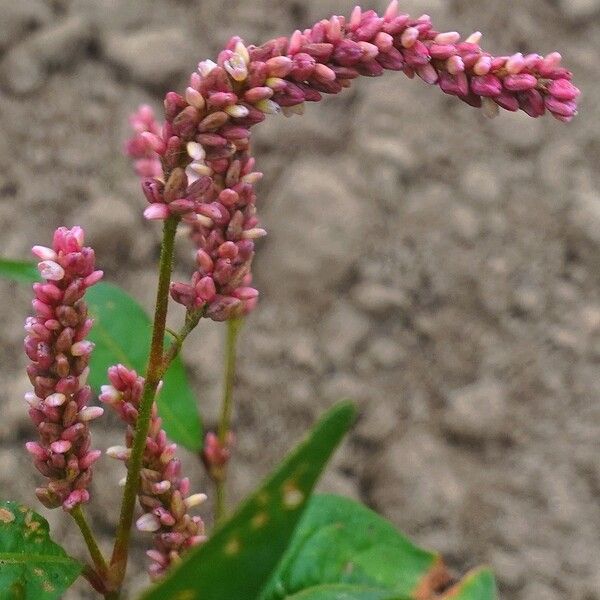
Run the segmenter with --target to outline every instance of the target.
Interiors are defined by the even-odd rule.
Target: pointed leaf
[[[387,590],[392,595],[407,598],[426,598],[445,586],[451,580],[439,555],[419,548],[398,532],[391,524],[369,509],[349,499],[328,495],[313,497],[283,558],[261,596],[259,600],[281,600],[317,586],[327,584],[340,584],[366,586],[370,588]],[[492,594],[476,600],[494,600]]]
[[[88,290],[87,298],[95,324],[88,337],[96,344],[91,361],[90,385],[97,391],[106,381],[108,367],[120,362],[144,375],[151,337],[151,320],[140,305],[118,286],[101,282]],[[196,398],[189,384],[183,363],[178,357],[173,362],[164,379],[164,387],[157,400],[164,427],[172,440],[193,451],[197,451],[202,447],[203,436]],[[0,259],[0,277],[26,283],[33,283],[40,280],[35,264],[28,261],[17,261]]]
[[[53,600],[60,597],[65,590],[76,580],[82,569],[82,565],[67,555],[64,550],[50,539],[48,522],[29,509],[14,502],[0,501],[0,597],[9,600]]]
[[[333,452],[354,419],[355,411],[350,404],[341,404],[327,413],[304,442],[284,460],[282,464],[256,492],[247,500],[233,517],[219,529],[206,544],[190,552],[181,565],[176,568],[160,583],[143,596],[144,600],[161,600],[167,598],[181,598],[187,600],[254,600],[282,555],[303,512],[315,483]]]

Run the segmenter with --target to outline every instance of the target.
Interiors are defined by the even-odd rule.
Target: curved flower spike
[[[415,19],[399,11],[398,0],[393,0],[382,16],[356,6],[349,19],[338,15],[318,22],[312,28],[266,42],[260,46],[246,46],[238,36],[231,39],[216,61],[202,61],[191,77],[184,96],[169,91],[165,99],[165,125],[160,129],[144,108],[133,121],[138,132],[129,144],[129,152],[137,161],[138,172],[157,170],[158,160],[162,167],[160,174],[153,173],[142,183],[150,206],[144,213],[147,219],[164,220],[176,215],[190,224],[198,251],[198,268],[191,281],[172,285],[172,297],[190,310],[201,310],[213,320],[224,320],[250,311],[256,303],[258,292],[250,287],[255,240],[267,233],[257,225],[255,185],[261,177],[249,152],[250,129],[269,115],[281,112],[287,116],[303,113],[305,103],[320,101],[325,94],[338,94],[360,76],[375,77],[387,70],[400,71],[410,78],[417,77],[493,117],[502,109],[510,111],[522,110],[534,118],[549,113],[560,121],[570,121],[577,113],[578,90],[571,82],[572,74],[560,65],[561,56],[556,52],[543,56],[536,54],[495,56],[480,47],[481,33],[477,31],[464,39],[456,32],[437,32],[427,14]],[[149,157],[155,157],[151,167],[145,162]]]

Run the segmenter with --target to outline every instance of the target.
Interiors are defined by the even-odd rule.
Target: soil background
[[[600,0],[410,0],[402,7],[416,16],[429,12],[439,30],[484,31],[484,46],[497,53],[561,50],[584,93],[579,117],[570,125],[506,112],[493,121],[456,100],[396,73],[360,82],[344,94],[308,108],[305,118],[272,118],[254,132],[257,157],[266,177],[260,185],[260,209],[270,236],[260,245],[255,268],[262,299],[242,335],[235,425],[239,441],[232,470],[232,495],[237,501],[249,492],[327,406],[344,396],[360,403],[361,419],[320,485],[321,489],[356,497],[380,511],[419,543],[441,550],[451,566],[462,571],[486,561],[498,574],[502,598],[514,600],[600,600],[600,173],[598,166],[600,139]],[[233,33],[257,43],[352,8],[348,1],[245,0],[0,0],[0,255],[26,259],[32,243],[47,243],[57,225],[84,225],[109,280],[119,282],[149,308],[154,290],[159,228],[140,219],[144,201],[120,147],[128,133],[127,116],[142,101],[158,106],[167,89],[181,89],[199,59],[213,57]],[[22,398],[29,385],[23,373],[22,323],[29,310],[29,290],[0,281],[0,497],[34,504],[33,489],[38,479],[22,447],[31,432]],[[191,340],[185,354],[207,427],[215,426],[220,388],[223,327],[205,322]],[[106,544],[114,527],[119,469],[104,459],[97,470],[91,514]],[[63,513],[42,511],[52,523],[56,537],[75,553],[79,543]],[[119,443],[122,430],[108,418],[94,428],[97,448]],[[145,584],[141,535],[131,571],[132,591]],[[191,251],[182,239],[177,269],[184,279],[190,271]],[[68,593],[67,598],[92,598],[81,584]],[[199,471],[197,462],[189,456],[187,467]],[[383,0],[367,6],[384,9]]]

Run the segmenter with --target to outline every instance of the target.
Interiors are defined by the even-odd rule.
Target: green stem
[[[96,540],[92,530],[87,521],[81,505],[77,505],[70,513],[78,526],[81,532],[94,564],[100,576],[105,576],[108,570],[108,566]]]
[[[237,356],[236,349],[238,337],[243,324],[243,318],[232,318],[227,323],[227,332],[225,354],[225,367],[223,397],[217,434],[220,443],[224,445],[228,443],[228,438],[231,427],[231,422],[233,407],[233,393],[236,371],[236,360]],[[216,494],[215,513],[215,518],[217,522],[221,521],[224,517],[226,513],[226,467],[224,467],[222,473],[219,477],[215,478]]]
[[[152,406],[156,395],[156,391],[163,373],[163,352],[170,283],[173,262],[175,235],[179,219],[171,217],[164,224],[159,269],[159,276],[151,345],[150,352],[134,438],[128,463],[128,472],[123,496],[119,521],[111,561],[110,577],[115,587],[120,587],[126,573],[131,529],[139,483],[139,478],[151,417]]]
[[[173,337],[175,338],[165,353],[163,361],[163,373],[166,372],[173,360],[178,356],[185,341],[189,334],[195,329],[203,315],[202,309],[197,311],[189,311],[186,313],[185,324],[179,332],[172,332]]]
[[[85,565],[82,574],[89,582],[91,586],[104,596],[106,600],[119,600],[120,593],[116,591],[110,591],[106,589],[109,567],[100,549],[92,530],[87,521],[81,505],[79,505],[69,512],[78,526],[81,532],[91,557],[95,566],[95,570],[90,565]]]

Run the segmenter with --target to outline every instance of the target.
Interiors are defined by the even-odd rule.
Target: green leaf
[[[0,258],[0,277],[6,279],[23,283],[32,283],[40,280],[40,276],[35,265],[29,261],[23,261],[3,259]]]
[[[121,363],[143,375],[145,369],[151,337],[151,320],[140,305],[118,286],[102,282],[89,289],[86,296],[95,324],[88,336],[96,345],[91,361],[90,385],[97,391],[107,380],[107,368],[117,363]],[[164,427],[172,440],[193,451],[201,450],[203,442],[203,433],[195,395],[189,384],[183,363],[178,357],[173,362],[164,379],[164,387],[157,400]],[[27,283],[33,283],[40,280],[35,264],[29,262],[0,259],[0,277]]]
[[[355,408],[345,402],[333,408],[317,425],[305,441],[291,453],[270,477],[214,535],[206,544],[191,551],[185,560],[161,582],[143,596],[144,600],[163,600],[167,598],[174,600],[255,600],[281,557],[305,508],[314,485],[334,450],[354,420]]]
[[[10,501],[0,501],[0,599],[5,600],[52,600],[60,597],[65,590],[76,580],[82,569],[82,565],[66,554],[64,550],[50,539],[48,522],[26,507]]]
[[[406,600],[399,597],[395,594],[390,594],[390,590],[384,590],[351,585],[338,584],[313,587],[288,597],[287,595],[286,600]]]
[[[322,495],[313,498],[283,558],[261,596],[259,600],[280,600],[298,595],[306,590],[325,584],[339,584],[364,586],[378,590],[387,590],[389,594],[405,598],[426,597],[424,591],[449,578],[439,555],[419,548],[398,532],[391,524],[369,509],[349,499],[328,495]],[[480,600],[492,600],[494,595],[483,596]]]
[[[463,580],[446,593],[443,597],[444,600],[495,600],[497,596],[496,582],[493,574],[491,570],[487,568],[481,568],[471,572],[465,576]]]

